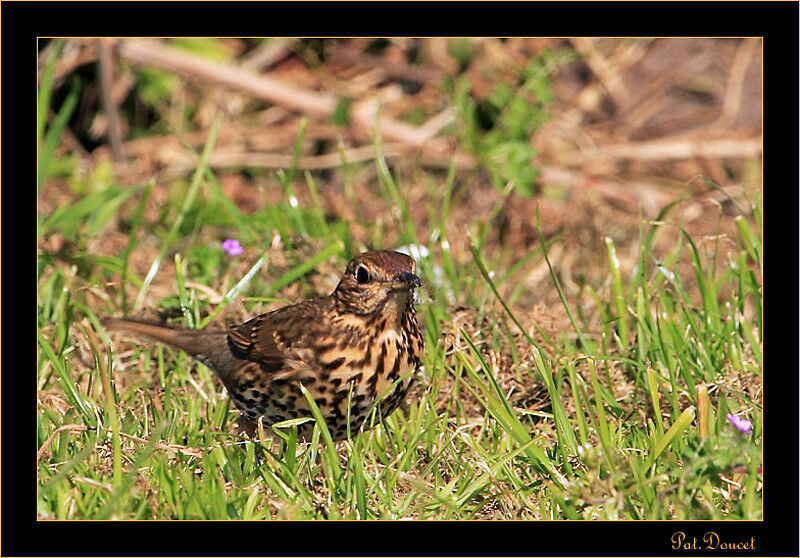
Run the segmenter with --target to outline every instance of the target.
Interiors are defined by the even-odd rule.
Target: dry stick
[[[126,40],[121,43],[119,52],[122,58],[133,64],[150,64],[194,78],[247,93],[257,98],[286,106],[299,111],[320,116],[330,116],[335,110],[339,101],[335,96],[323,93],[312,92],[267,76],[259,75],[244,69],[207,60],[180,50],[163,46],[153,40]]]
[[[37,452],[37,463],[58,435],[60,433],[64,431],[77,432],[82,432],[90,429],[87,426],[78,424],[68,424],[57,428],[46,440]],[[203,454],[202,451],[192,448],[175,444],[168,444],[161,442],[155,442],[155,447],[162,450],[179,452],[185,455],[201,458]],[[126,433],[120,432],[120,436],[136,441],[140,443],[147,444],[148,440]]]
[[[339,101],[334,95],[314,92],[245,70],[216,63],[163,46],[152,40],[127,40],[121,44],[120,56],[132,64],[153,64],[194,78],[201,79],[248,93],[258,98],[283,105],[303,112],[326,116],[332,114]],[[571,158],[572,164],[582,164],[589,160],[608,158],[633,158],[653,160],[665,160],[698,156],[715,157],[743,157],[759,155],[761,151],[761,138],[742,140],[662,140],[637,144],[625,144],[602,147],[593,153],[576,155]],[[382,129],[384,137],[417,147],[426,146],[422,160],[441,162],[455,156],[459,168],[474,168],[475,162],[468,154],[458,152],[448,155],[449,147],[441,138],[430,140],[427,133],[420,133],[420,129],[383,116]],[[354,115],[357,121],[369,128],[373,128],[378,102],[366,102]],[[286,165],[278,158],[260,155],[258,159],[250,154],[236,155],[240,160],[245,157],[249,166]],[[300,158],[299,168],[323,168],[332,162],[326,154],[315,158]],[[232,155],[226,155],[228,164],[234,163]],[[224,158],[216,160],[218,164],[225,164]],[[363,152],[357,152],[358,156],[365,156]],[[215,164],[213,156],[211,166]]]
[[[81,66],[93,63],[97,61],[97,51],[95,43],[81,45],[81,50],[68,53],[63,51],[56,64],[52,79],[53,86],[55,87],[59,85],[65,76],[71,73]],[[39,69],[38,79],[41,80],[46,65],[40,62]],[[76,43],[80,41],[75,39],[66,39],[65,47],[70,43]]]
[[[711,127],[722,128],[729,126],[733,121],[739,112],[741,107],[741,99],[745,75],[757,46],[761,43],[759,38],[747,38],[742,41],[737,51],[731,67],[729,78],[723,104],[723,111],[719,118]]]
[[[67,126],[65,126],[62,131],[61,141],[66,148],[76,153],[81,160],[86,160],[91,158],[91,156],[71,129]],[[52,124],[57,116],[51,111],[47,114],[47,120],[48,124]]]
[[[292,155],[269,153],[259,153],[239,151],[217,151],[209,157],[209,166],[214,169],[231,169],[247,167],[254,168],[286,168],[292,165],[294,159]],[[374,146],[369,145],[345,150],[343,160],[341,151],[317,156],[301,156],[297,159],[296,166],[299,170],[319,170],[342,167],[345,159],[348,164],[373,160],[376,156]],[[451,155],[433,152],[425,152],[421,154],[420,163],[425,166],[440,168],[448,168],[452,159],[455,158],[457,168],[462,170],[475,168],[475,161],[468,155],[459,152]],[[186,154],[186,158],[174,156],[172,163],[167,170],[170,174],[182,174],[194,167],[194,159]],[[395,142],[384,144],[383,155],[389,160],[409,153],[410,148],[405,144]]]
[[[628,93],[622,81],[619,73],[594,46],[591,39],[582,37],[570,39],[570,41],[579,53],[586,56],[585,60],[588,66],[601,82],[612,98],[617,107],[622,107],[628,98]]]
[[[239,63],[240,67],[258,71],[262,71],[272,66],[290,54],[292,45],[298,40],[294,38],[280,38],[258,47],[251,52],[241,58]]]
[[[202,292],[208,296],[208,300],[210,304],[217,305],[221,303],[224,299],[224,296],[208,286],[203,284],[190,281],[185,281],[185,286]]]
[[[382,70],[387,76],[404,80],[424,83],[442,78],[444,74],[438,70],[417,67],[402,63],[396,62],[390,62],[381,57],[364,54],[352,48],[344,47],[334,51],[332,55],[332,60],[338,62],[344,62],[361,65],[371,68],[377,68]]]
[[[702,53],[685,63],[678,64],[672,69],[646,84],[630,99],[628,113],[622,116],[622,138],[626,139],[647,122],[650,117],[669,100],[667,94],[670,88],[674,86],[681,86],[692,77],[704,71],[713,60],[708,53]]]
[[[447,126],[457,121],[457,114],[454,107],[448,107],[445,110],[429,119],[417,129],[417,134],[424,142],[429,140],[436,136],[439,132]]]
[[[700,157],[709,158],[741,158],[756,157],[761,154],[762,146],[762,136],[752,138],[740,139],[705,139],[701,138],[679,139],[667,139],[633,143],[612,144],[601,146],[594,151],[572,154],[564,157],[560,160],[567,165],[580,165],[590,161],[624,159],[647,160],[656,160],[660,161]]]
[[[113,78],[111,49],[109,43],[106,39],[97,39],[97,46],[99,54],[99,68],[102,102],[107,116],[108,124],[107,130],[112,152],[112,157],[115,162],[123,161],[124,157],[122,146],[122,140],[119,122],[119,117],[116,105],[112,96],[112,84]]]
[[[135,83],[135,77],[132,71],[127,71],[115,79],[111,89],[111,100],[115,110],[124,100],[128,93]],[[89,128],[90,134],[96,137],[106,136],[108,133],[108,120],[107,115],[103,112],[98,112],[92,122]],[[130,155],[125,148],[125,142],[122,145],[123,154]]]
[[[589,175],[580,170],[552,165],[542,165],[540,169],[542,182],[560,184],[572,191],[589,188],[599,192],[605,197],[609,197],[620,203],[625,203],[624,197],[632,196],[636,199],[635,203],[646,203],[645,199],[651,191],[662,193],[662,190],[653,186],[648,182],[622,182]],[[631,210],[636,210],[634,206]]]
[[[266,153],[238,152],[218,152],[211,155],[209,164],[214,168],[234,168],[241,167],[264,168],[286,168],[291,166],[294,159],[293,155]],[[339,167],[343,165],[341,152],[337,151],[317,156],[299,156],[297,162],[297,168],[304,170],[318,170]],[[374,146],[369,145],[346,150],[345,157],[349,164],[368,161],[375,158]],[[388,157],[396,157],[403,153],[404,144],[384,144],[384,154]]]
[[[197,458],[202,458],[203,452],[200,450],[193,448],[176,444],[168,444],[156,441],[154,444],[154,448],[169,451],[174,451],[179,453]],[[143,444],[148,444],[149,440],[122,432],[119,434],[124,437]]]
[[[432,139],[424,124],[419,128],[383,115],[382,114],[380,126],[382,136],[387,139],[400,141],[417,148],[423,147],[437,151],[446,151],[448,143],[444,138]],[[403,96],[402,89],[398,86],[391,86],[384,89],[372,98],[366,99],[354,104],[352,112],[354,120],[366,129],[371,130],[375,128],[376,119],[381,105],[398,99]]]
[[[111,94],[113,102],[117,105],[122,104],[130,91],[136,83],[136,76],[132,71],[128,70],[118,75],[111,89]]]
[[[373,69],[365,69],[356,75],[347,79],[339,86],[341,89],[341,94],[351,98],[358,98],[375,90],[378,85],[386,80],[386,74],[378,67]],[[362,67],[355,67],[360,71]]]
[[[245,144],[253,151],[266,151],[283,149],[295,145],[297,138],[297,126],[293,123],[287,126],[265,128],[261,126],[244,125],[231,123],[220,129],[217,145],[237,144]],[[209,137],[206,129],[181,135],[179,140],[174,134],[144,137],[127,141],[124,145],[126,153],[136,156],[151,155],[161,149],[183,150],[183,144],[189,145],[196,149],[201,149]],[[341,129],[333,125],[321,124],[315,124],[308,129],[305,138],[309,140],[334,140],[341,136]]]
[[[88,426],[77,424],[69,424],[58,427],[45,441],[37,452],[37,462],[38,462],[60,432],[65,431],[76,432],[80,432],[88,430]]]
[[[570,165],[579,166],[593,160],[634,158],[652,160],[665,160],[698,156],[746,157],[760,154],[761,138],[748,140],[720,140],[706,141],[698,140],[668,141],[662,140],[637,144],[622,144],[600,147],[595,152],[569,156],[564,162]],[[209,163],[213,169],[248,168],[285,168],[291,164],[293,159],[291,155],[237,151],[218,151],[211,155]],[[587,176],[567,166],[542,164],[540,168],[542,181],[546,183],[561,183],[570,188],[581,187],[587,182]],[[421,164],[428,166],[447,168],[453,158],[459,170],[473,170],[477,162],[469,155],[459,151],[448,153],[425,149],[421,155]],[[298,158],[297,168],[303,170],[317,170],[342,167],[341,153],[337,152],[316,156],[302,156]],[[610,182],[613,191],[621,189],[633,193],[640,202],[650,205],[653,195],[662,201],[663,196],[658,189],[649,188],[645,183],[628,184]],[[344,153],[347,162],[362,162],[372,160],[375,156],[373,145],[347,149]],[[166,170],[170,173],[182,173],[194,167],[194,157],[187,155],[183,157],[176,153],[171,158],[171,164]],[[409,149],[405,144],[394,142],[384,144],[384,153],[387,158],[394,158],[408,153]],[[592,182],[596,188],[603,189],[604,184],[595,177]]]
[[[655,39],[637,39],[629,44],[622,43],[612,55],[610,64],[613,66],[618,74],[622,74],[641,60],[647,52],[650,45]]]
[[[282,105],[301,112],[329,118],[335,111],[340,100],[337,96],[325,93],[315,92],[237,67],[214,62],[171,48],[163,46],[153,40],[131,39],[122,42],[119,51],[122,58],[132,64],[150,64],[194,78],[249,94],[256,98]],[[384,116],[382,120],[382,134],[386,139],[404,142],[420,148],[423,143],[416,127]],[[374,129],[374,114],[371,110],[355,111],[354,118],[367,129]],[[433,148],[445,148],[445,144],[437,141]]]
[[[638,40],[630,44],[621,43],[617,49],[612,55],[609,60],[609,65],[619,75],[623,74],[630,68],[639,62],[646,54],[652,39]],[[598,94],[598,92],[606,89],[601,82],[592,81],[574,96],[575,104],[583,110],[597,110],[602,99],[602,93]]]
[[[38,52],[37,63],[38,73],[37,80],[41,81],[48,61],[58,42],[54,40],[52,40]]]
[[[563,185],[574,194],[586,189],[590,189],[609,202],[626,209],[630,212],[636,212],[640,206],[646,216],[655,216],[664,206],[675,198],[675,193],[671,189],[654,186],[652,182],[644,182],[620,181],[599,177],[587,176],[584,172],[550,165],[541,166],[541,180],[545,183],[555,183]],[[741,186],[721,187],[719,192],[711,192],[703,191],[696,194],[697,199],[708,197],[720,201],[725,198],[739,196],[744,191]]]

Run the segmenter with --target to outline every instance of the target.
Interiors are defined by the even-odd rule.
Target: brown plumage
[[[373,403],[382,398],[379,408],[383,417],[392,412],[405,397],[414,371],[420,364],[423,340],[413,305],[413,289],[421,285],[413,258],[393,251],[371,251],[356,256],[348,264],[344,275],[331,295],[294,304],[255,317],[226,331],[191,330],[120,318],[103,319],[105,328],[124,330],[149,337],[184,350],[214,370],[227,389],[234,403],[251,425],[259,416],[266,425],[311,414],[299,384],[309,391],[323,415],[334,439],[346,437],[348,414],[353,434],[360,427]],[[300,426],[300,435],[307,438],[311,432],[310,422]]]

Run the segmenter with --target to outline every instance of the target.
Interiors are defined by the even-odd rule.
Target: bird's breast
[[[413,314],[410,321],[403,318],[395,327],[373,316],[357,317],[350,316],[335,323],[336,327],[329,328],[309,346],[287,351],[280,367],[273,370],[262,370],[255,381],[258,385],[251,386],[249,381],[238,386],[233,400],[241,410],[265,416],[270,424],[283,419],[311,415],[300,386],[306,389],[326,419],[334,437],[339,439],[346,434],[348,418],[351,426],[357,428],[365,418],[376,401],[381,400],[380,410],[383,417],[392,412],[404,398],[412,380],[412,373],[419,366],[422,347],[422,339]],[[262,398],[254,403],[256,392],[262,393]]]
[[[329,347],[325,344],[318,357],[321,385],[330,385],[330,392],[326,397],[337,407],[346,412],[348,396],[351,401],[351,411],[366,411],[379,398],[384,397],[386,402],[384,413],[396,407],[392,399],[398,389],[404,393],[411,381],[411,372],[418,366],[420,346],[416,339],[402,329],[390,328],[383,328],[371,334],[365,332],[361,336],[350,343]]]

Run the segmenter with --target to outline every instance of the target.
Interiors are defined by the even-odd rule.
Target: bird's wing
[[[228,338],[232,347],[241,352],[243,357],[258,362],[272,361],[276,359],[296,358],[297,352],[310,346],[313,340],[315,327],[319,324],[324,305],[322,300],[305,301],[254,317],[240,325],[232,326],[228,331]]]

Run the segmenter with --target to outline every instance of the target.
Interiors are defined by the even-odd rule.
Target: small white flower
[[[672,272],[668,270],[664,267],[660,265],[658,265],[658,271],[662,273],[670,282],[674,281],[675,276]]]

